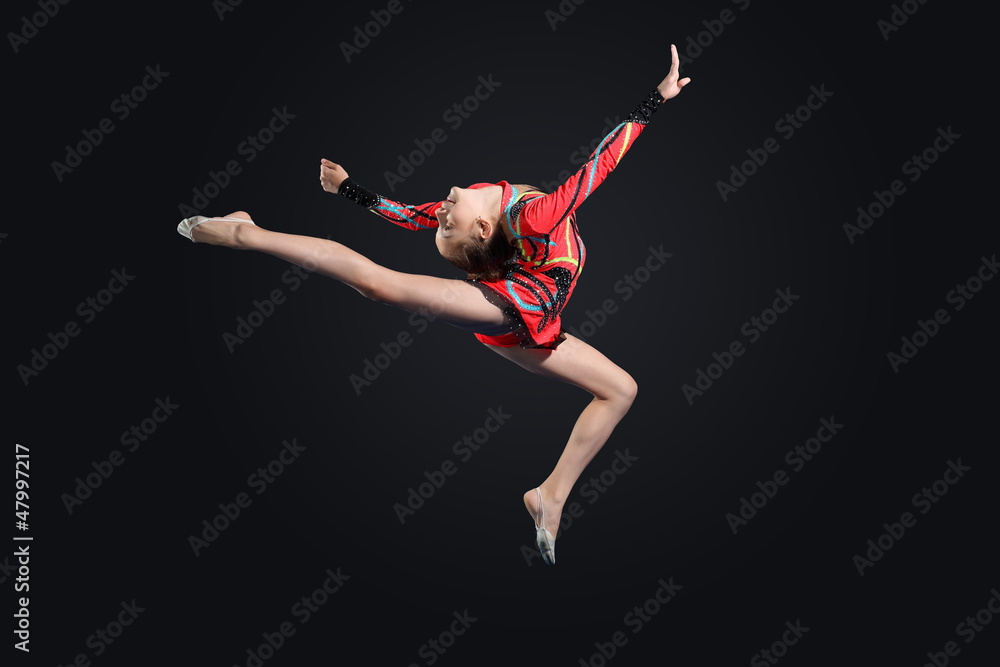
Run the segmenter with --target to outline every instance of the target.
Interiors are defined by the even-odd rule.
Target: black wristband
[[[349,177],[339,185],[338,193],[348,199],[349,199],[366,208],[370,208],[376,205],[380,200],[380,196],[374,192],[355,182]]]
[[[662,95],[654,88],[631,113],[626,119],[626,122],[633,122],[641,124],[645,124],[649,122],[651,116],[663,101]]]

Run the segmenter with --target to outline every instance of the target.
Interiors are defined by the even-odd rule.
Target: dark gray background
[[[619,630],[629,638],[608,664],[746,664],[797,619],[810,629],[781,664],[922,664],[948,641],[960,642],[959,666],[992,664],[1000,643],[995,622],[966,645],[955,626],[981,609],[1000,580],[996,565],[996,281],[956,312],[945,295],[998,251],[992,200],[993,130],[975,113],[993,86],[977,51],[987,17],[947,3],[926,3],[885,41],[876,23],[894,11],[890,3],[804,5],[792,2],[631,4],[588,0],[552,30],[545,13],[555,2],[485,5],[408,3],[349,64],[339,48],[385,4],[243,2],[220,18],[210,2],[189,6],[69,3],[8,59],[8,202],[0,248],[5,297],[5,447],[31,447],[31,663],[69,664],[82,652],[96,664],[246,664],[248,650],[292,617],[290,608],[338,567],[351,579],[264,664],[430,664],[420,649],[464,609],[478,619],[435,664],[582,664]],[[580,144],[600,137],[605,117],[624,116],[669,72],[671,41],[682,49],[727,7],[736,17],[684,71],[694,82],[662,107],[618,168],[578,212],[589,260],[562,322],[576,328],[609,297],[620,307],[588,341],[634,376],[640,388],[635,404],[580,480],[601,473],[626,449],[640,460],[592,504],[575,492],[585,512],[560,538],[555,568],[521,556],[535,534],[519,497],[546,477],[589,396],[577,388],[531,375],[487,350],[469,334],[436,322],[419,334],[404,312],[368,301],[340,283],[316,276],[294,291],[281,278],[289,266],[274,258],[193,245],[174,231],[183,204],[232,158],[244,168],[202,212],[217,216],[242,208],[268,229],[332,238],[395,270],[461,278],[435,251],[431,233],[402,230],[319,188],[318,160],[326,156],[384,195],[415,204],[438,200],[452,187],[484,181],[553,182]],[[735,536],[724,519],[831,415],[845,428]],[[861,578],[851,560],[959,457],[971,470]],[[294,437],[307,450],[197,558],[187,541]],[[786,286],[802,298],[691,406],[680,391],[764,309]],[[70,515],[61,497],[121,445],[120,434],[151,415],[155,399],[168,397],[181,407]],[[288,300],[231,355],[221,337],[276,287]],[[853,246],[841,227],[899,177],[908,189]],[[459,470],[402,526],[391,508],[449,458]],[[941,307],[953,318],[896,374],[885,357]],[[82,331],[26,387],[16,370],[71,319]],[[50,166],[106,116],[116,129],[60,183]],[[439,126],[449,138],[393,192],[382,175]],[[403,330],[414,342],[358,396],[348,379]],[[724,203],[715,186],[770,136],[781,148]],[[915,183],[900,166],[949,126],[962,137]],[[75,309],[123,266],[136,278],[90,324]],[[132,599],[146,611],[99,657],[86,641]],[[635,635],[623,618],[670,577],[684,588]],[[512,418],[466,463],[451,448],[500,406]],[[275,106],[296,116],[250,164],[236,153],[240,142],[266,125]],[[169,74],[125,120],[114,117],[110,104],[158,64]],[[787,141],[773,127],[822,83],[835,94]],[[627,302],[613,285],[645,261],[651,244],[674,254]],[[441,116],[489,74],[502,84],[455,130]],[[6,7],[3,26],[14,32],[39,6],[21,1]]]

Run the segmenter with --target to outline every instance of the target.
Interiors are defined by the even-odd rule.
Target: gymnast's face
[[[483,239],[488,238],[492,230],[492,225],[486,222],[480,214],[483,204],[481,190],[467,189],[452,187],[446,199],[435,213],[438,223],[435,241],[439,252],[446,257],[451,254],[472,236],[477,235]]]

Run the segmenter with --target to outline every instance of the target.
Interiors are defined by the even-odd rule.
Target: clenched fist
[[[322,186],[325,191],[336,194],[338,193],[341,183],[348,178],[348,174],[341,165],[329,161],[321,158],[320,181]]]

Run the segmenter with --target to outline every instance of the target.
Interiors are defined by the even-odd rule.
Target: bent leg
[[[536,374],[572,384],[595,396],[578,418],[555,468],[541,485],[547,528],[555,536],[563,504],[585,468],[608,439],[615,427],[628,411],[637,393],[637,385],[630,375],[589,344],[567,333],[566,340],[554,350],[510,348],[487,346],[502,356]],[[525,504],[534,517],[538,515],[537,500],[533,492],[525,493]]]
[[[232,223],[237,229],[237,247],[266,253],[343,282],[367,298],[413,312],[430,312],[437,318],[462,329],[479,332],[489,332],[506,324],[505,316],[499,307],[487,299],[479,288],[466,281],[398,272],[379,265],[357,252],[332,240],[268,231],[255,226]]]

